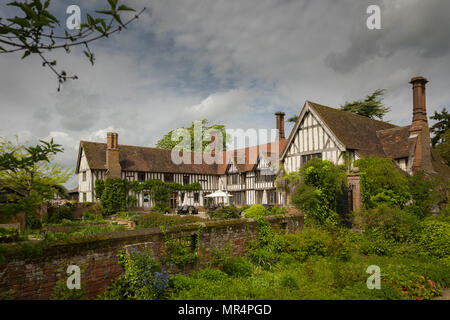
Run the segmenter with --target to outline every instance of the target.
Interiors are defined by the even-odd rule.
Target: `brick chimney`
[[[121,167],[119,161],[118,137],[117,133],[108,132],[107,135],[106,161],[106,167],[107,171],[106,176],[108,178],[112,177],[117,178],[121,178]]]
[[[276,128],[279,134],[279,139],[285,139],[284,123],[284,119],[285,113],[283,112],[277,112],[275,113],[276,117]]]
[[[218,136],[220,133],[220,131],[216,130],[214,130],[210,132],[210,142],[211,154],[213,157],[217,154],[216,153],[220,152],[221,148],[220,144],[219,146],[220,140],[219,142]]]
[[[433,170],[431,158],[431,146],[430,131],[428,125],[426,109],[426,85],[428,82],[426,78],[418,76],[411,79],[410,84],[412,84],[413,96],[413,119],[409,130],[411,138],[417,137],[417,139],[412,166],[412,170]]]

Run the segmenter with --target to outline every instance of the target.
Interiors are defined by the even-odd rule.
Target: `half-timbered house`
[[[280,161],[287,172],[296,171],[313,158],[329,160],[336,164],[342,164],[347,160],[354,160],[371,155],[394,159],[399,168],[411,175],[416,170],[424,170],[442,175],[450,178],[449,168],[431,148],[426,111],[425,86],[428,81],[422,77],[416,77],[410,80],[413,88],[413,124],[402,127],[321,105],[310,101],[306,101],[288,138],[284,134],[284,113],[276,112],[276,127],[279,133],[275,142],[219,153],[223,164],[174,164],[171,159],[171,150],[123,145],[118,145],[118,133],[107,133],[107,143],[80,141],[76,172],[79,176],[79,201],[95,201],[95,181],[110,176],[118,177],[132,181],[145,181],[149,179],[158,179],[168,182],[174,181],[184,185],[199,181],[202,187],[202,191],[187,193],[174,193],[171,199],[171,207],[175,207],[184,201],[191,205],[202,206],[206,204],[206,195],[217,190],[225,190],[233,196],[229,200],[236,205],[257,204],[285,204],[284,197],[275,188],[276,170]],[[358,176],[349,174],[349,184],[355,189],[353,205],[354,210],[360,208]],[[138,206],[148,208],[154,205],[148,191],[144,190],[138,197]]]

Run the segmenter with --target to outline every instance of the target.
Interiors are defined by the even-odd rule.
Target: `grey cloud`
[[[450,23],[448,16],[450,9],[450,2],[442,0],[423,1],[411,0],[409,1],[384,1],[381,6],[382,30],[370,30],[364,27],[359,29],[350,36],[350,46],[342,51],[332,51],[325,59],[325,63],[334,70],[343,73],[348,73],[366,62],[376,58],[384,58],[389,57],[397,53],[401,54],[408,50],[420,57],[427,58],[437,58],[448,54],[450,49],[449,35]],[[366,24],[362,20],[361,25]]]

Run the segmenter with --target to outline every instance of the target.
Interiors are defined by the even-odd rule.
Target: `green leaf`
[[[110,4],[112,9],[115,10],[117,5],[118,0],[108,0],[109,4]]]
[[[30,26],[30,24],[27,19],[23,18],[15,17],[7,20],[22,27],[23,28],[29,28]]]
[[[120,5],[117,10],[120,11],[136,11],[135,9],[128,7],[125,5]]]

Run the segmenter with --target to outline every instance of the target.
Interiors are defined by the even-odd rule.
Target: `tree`
[[[448,138],[446,139],[445,137],[446,133],[450,128],[450,113],[447,112],[446,108],[443,108],[441,112],[439,112],[435,111],[434,115],[430,117],[430,119],[438,121],[430,128],[431,133],[435,134],[434,135],[431,140],[432,146],[434,147],[439,144],[442,143],[448,142]]]
[[[38,145],[29,147],[17,143],[15,144],[3,138],[0,141],[0,192],[7,192],[9,203],[0,206],[0,214],[10,217],[22,211],[28,217],[33,215],[36,206],[42,203],[44,199],[50,199],[56,194],[65,189],[60,185],[67,181],[71,173],[70,170],[66,170],[57,165],[50,165],[53,156],[58,153],[63,151],[60,145],[54,143],[53,139],[49,142],[41,140]]]
[[[354,162],[354,165],[359,168],[360,172],[361,196],[363,204],[367,208],[374,208],[383,203],[392,206],[403,208],[411,198],[408,186],[408,177],[397,167],[392,159],[370,156],[370,157],[359,159]]]
[[[338,196],[341,194],[346,175],[346,168],[341,165],[334,165],[331,161],[318,159],[313,159],[304,166],[299,169],[300,183],[293,193],[291,199],[293,205],[311,215],[315,223],[325,225],[335,225],[338,221],[338,216],[336,212]]]
[[[294,123],[296,123],[299,117],[298,115],[295,115],[287,119],[287,122]]]
[[[191,126],[187,128],[183,127],[176,129],[172,130],[166,134],[157,142],[156,147],[159,148],[173,150],[171,149],[178,148],[184,150],[194,151],[195,145],[195,138],[200,138],[201,139],[202,151],[208,151],[211,141],[210,139],[203,140],[205,133],[215,131],[219,131],[223,137],[222,141],[222,145],[220,150],[226,150],[227,143],[230,138],[226,132],[225,125],[215,124],[208,127],[208,120],[204,119],[198,122],[197,125],[201,125],[201,135],[198,137],[195,136],[194,132],[195,122],[192,122]],[[190,137],[190,149],[182,147],[179,145],[183,138],[183,137],[176,135],[177,130],[182,130],[186,130]],[[176,138],[175,140],[172,140],[172,136]]]
[[[136,11],[124,5],[119,5],[117,0],[108,0],[110,9],[94,11],[103,16],[93,16],[87,13],[85,23],[80,23],[79,28],[72,32],[66,30],[59,32],[56,27],[61,27],[60,22],[49,10],[51,0],[24,0],[10,2],[6,5],[18,8],[18,14],[13,17],[0,18],[0,53],[12,53],[19,52],[23,53],[22,59],[34,54],[38,55],[43,61],[42,65],[51,69],[58,78],[58,92],[62,83],[70,79],[78,79],[76,75],[70,76],[63,70],[56,70],[56,60],[49,60],[45,54],[58,49],[62,49],[69,53],[72,47],[81,46],[85,48],[84,53],[91,63],[94,64],[95,57],[88,44],[104,37],[109,37],[112,33],[120,32],[129,24],[138,18],[145,8],[131,19],[123,22],[121,15],[124,11]]]
[[[448,166],[449,165],[450,167],[450,129],[447,129],[443,135],[441,135],[441,141],[435,148],[442,158],[446,160]]]
[[[390,108],[384,105],[382,101],[382,97],[386,90],[384,89],[376,89],[373,93],[369,95],[363,100],[356,100],[352,102],[347,102],[343,105],[340,106],[340,110],[347,111],[363,116],[373,119],[377,118],[381,120],[386,113],[390,111]]]

